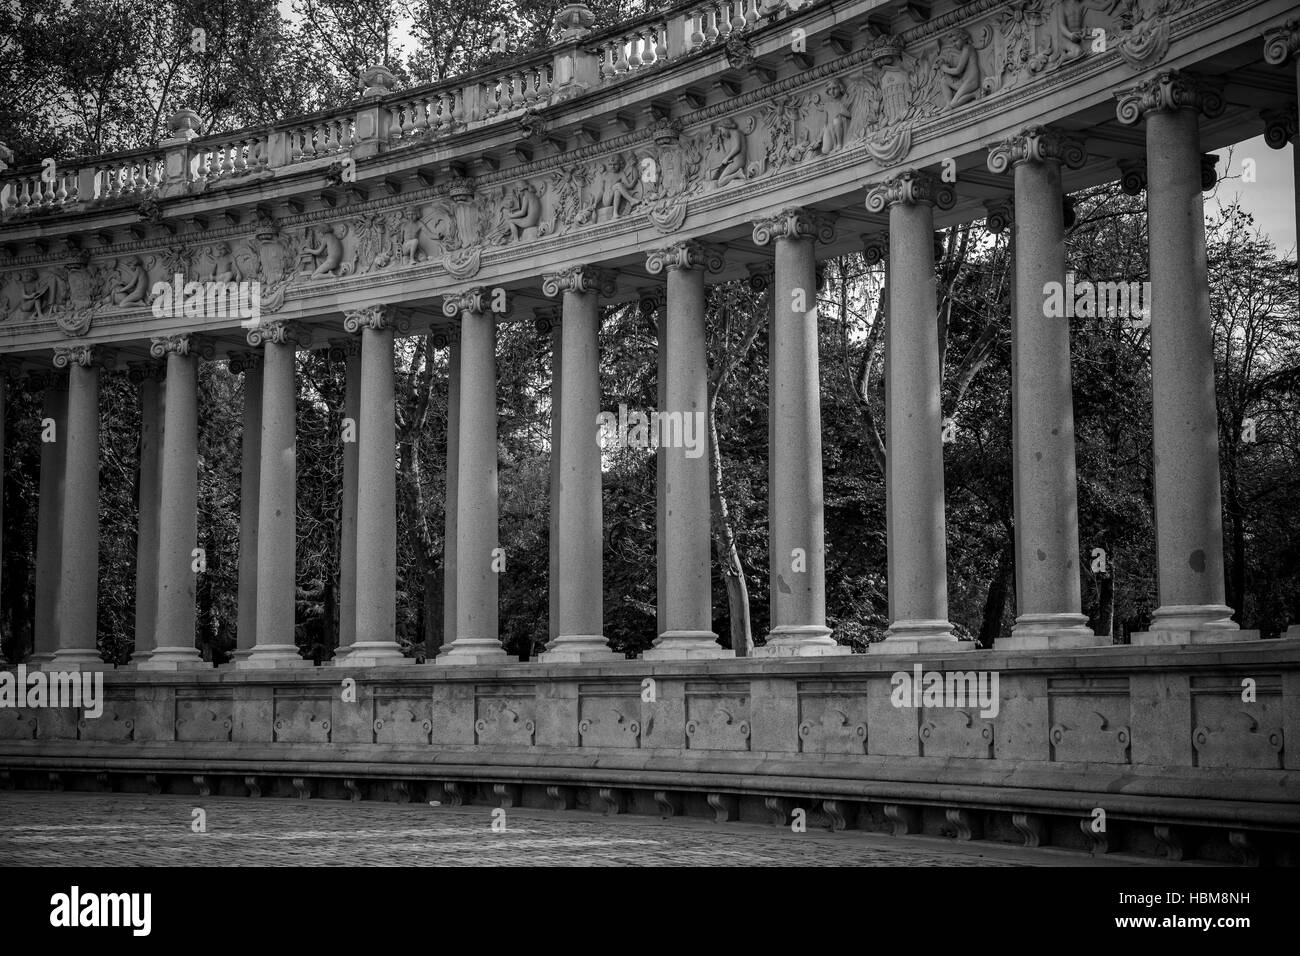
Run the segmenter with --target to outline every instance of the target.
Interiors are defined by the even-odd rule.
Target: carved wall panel
[[[745,751],[750,749],[750,701],[748,693],[730,691],[712,684],[697,684],[687,682],[686,687],[685,733],[687,748],[695,750],[718,750]]]
[[[1246,694],[1240,680],[1217,678],[1194,678],[1191,685],[1193,762],[1198,767],[1248,767],[1266,769],[1283,769],[1284,743],[1281,676],[1276,674],[1253,676],[1254,687]]]
[[[331,723],[330,719],[333,697],[316,688],[276,687],[273,699],[273,741],[279,743],[328,743],[331,739]]]
[[[1131,714],[1128,677],[1058,678],[1048,681],[1051,760],[1126,764],[1131,762],[1130,745]]]
[[[535,745],[536,721],[535,687],[531,685],[482,685],[475,688],[475,744],[509,744],[531,746]]]
[[[867,686],[865,681],[803,682],[798,685],[798,735],[800,752],[831,754],[866,754],[868,733]]]

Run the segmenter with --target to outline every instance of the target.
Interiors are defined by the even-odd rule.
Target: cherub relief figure
[[[948,108],[956,108],[979,98],[982,80],[978,56],[969,33],[961,28],[948,33],[943,44],[944,48],[939,60],[940,79],[949,97]]]
[[[147,304],[147,300],[150,284],[147,271],[140,257],[134,256],[125,260],[127,274],[113,285],[109,293],[115,305],[122,307]]]
[[[222,241],[212,251],[212,281],[223,283],[242,280],[242,276],[228,243]]]
[[[621,215],[623,203],[630,208],[638,203],[639,199],[635,193],[639,168],[632,162],[622,168],[616,156],[598,160],[593,171],[589,194],[592,199],[587,209],[597,211],[597,220],[616,219]]]
[[[310,275],[311,280],[336,274],[343,260],[343,250],[342,237],[346,231],[346,226],[326,223],[319,230],[319,245],[305,251],[313,258],[323,256],[323,260]]]
[[[539,224],[542,212],[540,199],[531,184],[526,181],[515,188],[513,201],[506,211],[506,227],[512,240],[518,240],[525,229],[534,228]]]
[[[1087,10],[1092,9],[1111,13],[1122,4],[1116,0],[1060,0],[1056,8],[1057,60],[1066,61],[1083,55],[1085,46],[1091,41],[1085,22]]]
[[[714,124],[712,144],[717,160],[708,170],[709,178],[715,180],[719,187],[724,187],[733,182],[746,179],[746,141],[735,121],[729,118],[725,118]]]
[[[414,206],[406,210],[405,218],[401,225],[402,259],[404,265],[415,265],[422,253],[425,259],[434,258],[438,245],[428,226],[422,221],[419,208]]]
[[[813,95],[810,110],[823,113],[824,121],[819,142],[812,146],[825,156],[836,151],[844,145],[849,122],[851,118],[851,106],[844,87],[840,80],[835,79],[828,84],[822,94]]]
[[[54,305],[55,289],[49,277],[41,278],[35,269],[27,269],[21,275],[19,281],[19,294],[15,310],[20,317],[42,319]]]

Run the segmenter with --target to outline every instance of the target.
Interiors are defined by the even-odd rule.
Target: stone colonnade
[[[1120,122],[1145,127],[1150,253],[1156,521],[1160,604],[1149,631],[1133,642],[1180,644],[1246,639],[1225,605],[1213,365],[1201,189],[1200,119],[1222,108],[1214,87],[1194,75],[1169,71],[1117,95]],[[1012,408],[1018,619],[999,647],[1058,649],[1108,643],[1088,630],[1080,605],[1080,561],[1068,320],[1044,315],[1045,289],[1065,279],[1062,169],[1083,164],[1084,144],[1056,128],[1034,126],[989,148],[988,167],[1011,176],[1014,241]],[[923,169],[906,169],[868,190],[867,210],[888,215],[888,239],[868,239],[888,255],[890,320],[886,339],[887,511],[890,629],[872,652],[908,654],[972,649],[955,638],[948,620],[942,441],[933,242],[935,210],[951,206],[954,189]],[[816,304],[816,243],[833,238],[831,220],[809,209],[789,208],[754,223],[753,240],[773,250],[770,537],[772,614],[767,643],[756,657],[846,654],[827,628]],[[614,660],[602,632],[602,539],[598,328],[600,301],[613,293],[613,276],[594,262],[541,277],[544,293],[561,299],[554,386],[552,633],[542,663]],[[307,666],[293,643],[295,531],[294,352],[311,341],[307,327],[271,320],[248,332],[249,350],[231,353],[231,369],[245,377],[237,669]],[[201,337],[186,334],[152,339],[154,363],[132,368],[142,401],[142,484],[135,667],[158,671],[204,666],[193,646],[197,486],[197,364],[205,347]],[[498,581],[495,314],[482,288],[444,296],[443,311],[452,320],[447,466],[445,634],[437,665],[507,662],[498,639]],[[346,362],[346,416],[356,424],[355,443],[343,443],[344,506],[339,664],[371,666],[406,662],[395,640],[394,309],[377,305],[347,313],[334,347]],[[98,348],[82,345],[57,348],[53,373],[42,373],[45,418],[55,421],[60,439],[41,446],[35,661],[59,667],[99,667],[95,652]],[[659,449],[659,632],[648,661],[729,657],[712,629],[709,452],[691,458],[684,443],[665,440]],[[719,248],[694,238],[647,251],[646,270],[664,281],[660,350],[661,417],[707,416],[705,276],[723,265]],[[1295,56],[1293,35],[1273,61]]]

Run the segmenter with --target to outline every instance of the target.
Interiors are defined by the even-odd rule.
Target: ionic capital
[[[443,314],[448,317],[455,318],[466,312],[478,314],[488,311],[488,290],[484,287],[476,287],[463,292],[444,295]]]
[[[262,354],[256,351],[231,351],[228,356],[228,369],[233,374],[238,374],[256,371],[261,368]]]
[[[1055,162],[1076,169],[1084,164],[1087,155],[1082,140],[1054,127],[1037,125],[1024,128],[1018,134],[1007,139],[990,148],[987,159],[988,168],[995,173],[1005,173],[1009,168],[1028,162],[1038,163]]]
[[[195,333],[183,333],[175,335],[151,337],[150,354],[154,359],[166,359],[169,354],[176,354],[182,357],[194,355],[210,360],[215,356],[215,347],[211,340]]]
[[[828,243],[834,240],[834,220],[831,216],[813,212],[801,207],[789,207],[782,210],[774,216],[753,220],[753,241],[760,246],[764,246],[777,239],[789,239],[812,238],[823,243]]]
[[[882,183],[870,188],[866,198],[866,210],[877,214],[896,204],[911,205],[932,205],[942,209],[950,209],[955,202],[955,193],[951,186],[932,174],[921,170],[907,170]]]
[[[748,285],[751,291],[760,294],[767,291],[774,279],[774,264],[770,261],[761,261],[746,264],[746,268],[749,273]]]
[[[364,328],[378,331],[396,327],[399,323],[396,313],[389,305],[376,305],[346,312],[343,325],[346,332],[353,334],[359,334]]]
[[[132,384],[140,385],[150,381],[163,382],[166,376],[166,363],[158,360],[128,362],[128,379]]]
[[[435,349],[449,348],[451,345],[459,343],[460,339],[460,328],[457,326],[445,326],[437,329],[432,332],[432,344]]]
[[[646,269],[653,275],[657,275],[666,270],[688,270],[704,268],[715,273],[721,270],[723,263],[722,251],[716,247],[694,240],[685,240],[660,248],[652,250],[647,254]]]
[[[889,236],[886,231],[862,235],[864,261],[869,266],[879,265],[887,259],[889,250]]]
[[[660,309],[664,306],[666,298],[664,287],[661,283],[651,286],[639,288],[637,293],[639,308],[644,315]]]
[[[545,296],[554,297],[566,292],[583,293],[597,293],[607,298],[615,294],[615,275],[609,270],[589,265],[579,265],[543,276],[542,290]]]
[[[986,209],[986,224],[989,231],[995,234],[1000,234],[1014,224],[1015,214],[1014,200],[1009,197],[995,200],[986,201],[984,205]]]
[[[1200,160],[1201,166],[1201,182],[1202,190],[1205,191],[1212,189],[1218,181],[1216,166],[1217,166],[1217,156],[1212,153],[1201,154]]]
[[[113,368],[113,354],[102,347],[88,344],[54,346],[52,362],[55,368],[64,369],[74,366],[85,368],[97,367],[104,368]]]
[[[561,324],[560,310],[553,306],[545,306],[533,308],[534,322],[534,331],[541,336],[547,336],[560,328]]]
[[[1294,18],[1287,20],[1283,26],[1272,28],[1265,32],[1264,59],[1269,65],[1283,65],[1292,57],[1300,56],[1300,19]]]
[[[1265,123],[1264,138],[1271,149],[1283,149],[1291,141],[1296,139],[1298,134],[1297,105],[1293,103],[1286,108],[1278,110],[1268,109],[1261,111],[1260,115]]]
[[[262,321],[258,326],[248,330],[246,337],[248,344],[255,349],[270,344],[291,346],[295,348],[310,346],[313,338],[313,332],[309,327],[289,320]]]
[[[1194,110],[1206,118],[1213,118],[1221,114],[1224,108],[1223,98],[1217,84],[1195,74],[1183,71],[1162,71],[1151,79],[1115,94],[1117,101],[1117,118],[1122,125],[1134,125],[1150,113],[1174,111],[1184,109]]]
[[[1134,159],[1120,160],[1117,164],[1121,174],[1121,185],[1122,191],[1131,196],[1139,195],[1147,186],[1147,167],[1145,158]]]

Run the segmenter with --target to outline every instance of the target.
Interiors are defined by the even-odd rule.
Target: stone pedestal
[[[468,665],[505,662],[509,659],[499,641],[498,614],[498,570],[506,559],[498,544],[497,427],[495,341],[495,315],[487,309],[487,292],[483,288],[445,298],[444,315],[460,318],[460,410],[458,436],[456,582],[456,638],[435,658],[438,665]]]
[[[1257,638],[1258,632],[1240,632],[1226,603],[1214,366],[1207,270],[1199,122],[1199,114],[1216,115],[1223,109],[1219,94],[1191,75],[1166,71],[1120,96],[1117,110],[1120,122],[1130,125],[1146,118],[1148,232],[1150,243],[1154,493],[1159,601],[1149,633],[1132,635],[1132,643],[1216,643]]]
[[[1069,648],[1109,644],[1109,637],[1094,635],[1081,611],[1076,469],[1071,380],[1069,318],[1046,316],[1044,304],[1051,283],[1064,288],[1066,270],[1061,176],[1063,163],[1077,168],[1086,160],[1082,144],[1057,130],[1034,126],[991,149],[987,165],[996,173],[1014,167],[1014,224],[1015,278],[1012,311],[1012,437],[1018,618],[1010,636],[997,639],[998,649]]]
[[[393,317],[381,306],[349,314],[344,325],[350,331],[359,331],[362,338],[360,387],[361,403],[357,432],[358,488],[366,491],[356,497],[355,609],[355,640],[346,659],[347,667],[413,663],[413,658],[404,656],[396,640],[396,523],[395,420],[393,350]]]
[[[951,189],[929,175],[909,170],[868,192],[867,209],[876,213],[889,209],[889,319],[886,333],[887,517],[890,624],[885,641],[871,645],[872,653],[949,652],[973,648],[973,642],[958,642],[947,619],[946,557],[940,375],[938,360],[936,284],[934,274],[934,204],[947,208],[954,200]]]
[[[196,573],[194,568],[197,531],[198,462],[197,451],[197,352],[201,343],[192,335],[153,338],[150,352],[155,358],[166,359],[166,399],[164,416],[158,532],[159,544],[158,558],[155,645],[149,657],[138,665],[140,670],[170,671],[208,667],[195,648],[196,626]]]
[[[296,477],[295,418],[296,402],[295,369],[296,346],[306,342],[307,332],[287,322],[267,322],[247,333],[250,346],[262,346],[263,392],[259,484],[257,559],[257,587],[255,641],[247,656],[235,663],[237,669],[259,669],[313,666],[299,654],[295,639],[296,611]]]
[[[646,268],[654,275],[667,271],[666,320],[668,327],[664,408],[660,408],[660,443],[664,458],[665,498],[664,533],[666,594],[660,594],[665,628],[651,648],[640,656],[646,660],[665,660],[734,657],[734,652],[717,644],[717,634],[712,631],[709,454],[707,436],[707,364],[706,360],[704,267],[721,268],[720,256],[693,240],[650,252]],[[698,457],[687,457],[686,428],[703,447]],[[677,425],[665,426],[665,416]]]
[[[612,277],[600,270],[580,266],[545,278],[542,289],[549,295],[563,294],[561,349],[560,433],[559,458],[558,487],[552,486],[558,541],[558,635],[539,658],[542,663],[571,663],[621,659],[608,646],[603,635],[603,525],[601,452],[596,425],[600,409],[599,354],[598,341],[600,289],[613,292]]]
[[[771,626],[765,645],[752,650],[753,657],[845,655],[852,651],[835,643],[825,622],[825,559],[815,241],[834,238],[830,222],[803,209],[790,208],[771,218],[756,222],[752,236],[759,245],[775,244],[773,300],[775,304],[769,334],[771,371],[769,405],[769,548],[771,572]]]

